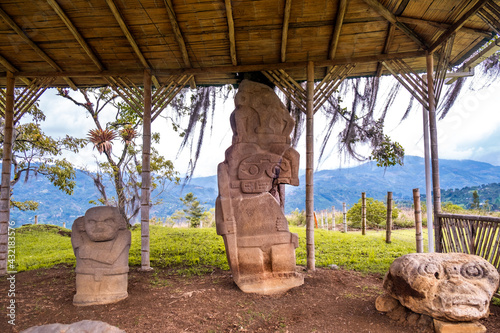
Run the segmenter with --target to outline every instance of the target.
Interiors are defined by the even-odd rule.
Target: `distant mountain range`
[[[352,205],[358,201],[362,192],[366,192],[367,196],[384,201],[388,191],[392,192],[395,200],[401,202],[411,202],[413,188],[420,188],[421,194],[425,194],[425,174],[423,157],[405,156],[404,166],[391,167],[386,169],[378,167],[373,161],[354,167],[319,171],[314,174],[315,210],[329,209],[333,206],[340,210],[343,202]],[[32,178],[26,183],[20,182],[14,188],[14,197],[16,201],[35,200],[41,204],[37,212],[21,212],[14,209],[11,213],[11,218],[17,226],[34,222],[34,216],[38,215],[39,223],[62,225],[64,221],[69,227],[74,220],[92,206],[89,202],[98,198],[91,178],[78,169],[76,177],[76,187],[73,195],[67,195],[53,187],[44,177]],[[467,195],[476,189],[482,201],[488,199],[491,204],[495,203],[500,204],[500,184],[480,186],[485,184],[500,183],[500,167],[486,163],[469,160],[440,160],[440,178],[444,201],[449,201],[465,205],[473,199],[467,200]],[[193,178],[186,186],[175,185],[167,192],[162,194],[163,203],[152,208],[151,217],[165,217],[184,207],[179,199],[191,191],[207,209],[214,207],[218,193],[216,176]],[[285,212],[288,213],[296,209],[305,209],[305,177],[302,173],[300,177],[300,187],[286,186],[286,201]],[[488,189],[487,197],[481,194],[484,189]]]

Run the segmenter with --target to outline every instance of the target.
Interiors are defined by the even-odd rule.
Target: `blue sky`
[[[446,118],[438,122],[439,148],[440,158],[453,159],[472,159],[500,166],[500,81],[488,87],[474,91],[465,89]],[[55,95],[56,91],[52,89],[46,91],[40,100],[40,106],[46,115],[46,120],[42,125],[43,130],[48,134],[55,137],[61,137],[67,134],[77,137],[85,137],[89,129],[94,127],[91,119],[80,109],[70,102]],[[402,144],[407,155],[423,156],[423,138],[422,111],[420,106],[416,104],[408,118],[400,123],[410,97],[409,93],[401,89],[397,99],[386,118],[385,132],[394,140]],[[216,174],[217,164],[224,160],[224,151],[230,146],[232,133],[229,124],[229,116],[235,106],[231,98],[217,107],[213,134],[207,138],[194,176],[207,176]],[[162,140],[158,150],[167,158],[173,160],[176,167],[183,175],[189,161],[189,148],[177,157],[177,148],[181,140],[164,119],[159,118],[153,123],[152,130],[161,133]],[[329,148],[332,154],[316,168],[321,169],[330,169],[357,165],[358,162],[346,160],[338,155],[336,148],[336,135],[332,135],[332,142]],[[92,170],[96,158],[103,159],[90,146],[76,155],[67,155],[67,159],[79,166],[86,166]],[[324,122],[318,113],[315,117],[315,133],[318,137],[315,146],[315,150],[319,149],[321,142],[320,136]],[[297,149],[301,155],[300,167],[305,169],[305,132]],[[384,79],[380,94],[387,93],[389,78]],[[111,109],[107,116],[112,119],[113,113]]]

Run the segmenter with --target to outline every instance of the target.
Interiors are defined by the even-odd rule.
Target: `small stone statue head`
[[[405,255],[395,260],[391,266],[387,277],[384,286],[391,294],[399,299],[406,306],[419,313],[425,312],[434,317],[438,316],[443,319],[460,321],[478,319],[487,315],[489,302],[493,294],[497,290],[499,282],[499,275],[495,267],[481,257],[460,253],[420,253]]]
[[[85,214],[85,230],[91,241],[98,242],[109,241],[113,239],[117,236],[119,229],[126,229],[126,222],[116,207],[111,207],[101,206],[90,208]]]

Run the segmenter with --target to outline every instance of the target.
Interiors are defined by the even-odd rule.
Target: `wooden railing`
[[[478,255],[489,261],[500,273],[500,218],[486,216],[464,215],[440,213],[437,217],[442,236],[440,241],[443,252],[459,252]],[[500,297],[499,292],[495,295]]]

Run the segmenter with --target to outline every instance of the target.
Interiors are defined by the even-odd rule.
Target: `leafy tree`
[[[195,228],[200,227],[200,221],[204,215],[205,211],[203,207],[197,199],[192,192],[188,192],[184,198],[180,198],[181,202],[187,207],[183,209],[187,219],[190,223],[190,227]]]
[[[473,209],[480,209],[480,202],[479,195],[476,189],[472,193],[472,203],[470,204],[470,208]]]
[[[45,120],[45,116],[36,103],[27,112],[24,117],[28,117],[29,121],[22,124],[17,123],[14,130],[12,159],[13,175],[10,186],[14,190],[15,185],[22,179],[26,182],[33,176],[45,176],[55,187],[71,196],[75,186],[75,171],[71,163],[65,159],[59,157],[66,151],[77,153],[79,149],[84,147],[86,143],[86,139],[77,139],[70,136],[57,139],[51,137],[45,134],[39,125]],[[38,209],[38,203],[33,200],[29,200],[21,202],[15,200],[13,195],[11,195],[11,207],[24,211],[31,210],[33,211]],[[0,154],[3,153],[4,131],[0,131]],[[4,119],[0,118],[0,127],[4,128]]]
[[[386,206],[383,202],[376,200],[372,198],[366,198],[366,222],[368,227],[381,227],[385,226],[387,217],[387,210]],[[362,200],[360,199],[357,203],[350,208],[347,213],[347,219],[351,222],[351,226],[356,227],[361,227],[362,211]],[[392,218],[395,219],[399,216],[399,211],[397,208],[393,208],[392,214]]]
[[[96,128],[88,132],[88,140],[99,153],[105,157],[105,161],[97,161],[97,172],[93,173],[87,170],[86,173],[92,178],[100,196],[98,202],[92,201],[90,203],[117,206],[122,214],[129,224],[136,217],[140,210],[141,198],[140,190],[141,186],[140,176],[142,171],[142,147],[134,142],[140,135],[137,128],[142,128],[142,120],[141,116],[124,103],[117,102],[117,96],[108,88],[100,88],[98,89],[78,89],[79,96],[70,95],[68,90],[60,89],[58,95],[64,97],[83,109],[93,119]],[[155,148],[151,147],[150,165],[152,190],[155,194],[151,199],[150,205],[155,205],[161,203],[157,198],[167,187],[172,181],[179,182],[178,178],[172,162],[161,156]],[[102,123],[103,115],[107,112],[113,112],[115,115],[112,121]],[[157,133],[152,133],[152,142],[158,144],[161,136]],[[112,183],[112,191],[108,189]]]

